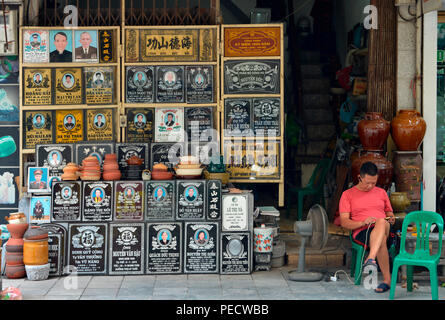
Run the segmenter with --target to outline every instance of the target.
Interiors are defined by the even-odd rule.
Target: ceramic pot
[[[40,240],[48,238],[48,231],[44,229],[39,226],[30,226],[32,227],[28,229],[23,236],[24,239],[27,240]]]
[[[391,134],[394,141],[399,151],[417,151],[424,137],[426,129],[426,123],[418,111],[414,110],[399,110],[396,117],[391,121]]]
[[[12,239],[21,239],[28,228],[29,224],[27,223],[20,223],[16,224],[9,224],[6,226],[8,230],[10,233]]]
[[[7,278],[11,279],[15,279],[22,278],[26,276],[26,270],[24,265],[23,264],[21,265],[6,265],[5,271]]]
[[[273,228],[266,227],[263,225],[259,228],[254,228],[254,252],[263,253],[269,253],[273,251],[273,232],[274,232]]]
[[[23,265],[23,252],[6,252],[5,256],[6,264],[11,265]]]
[[[10,245],[6,244],[6,252],[18,252],[23,253],[23,245]]]
[[[48,264],[38,265],[25,265],[25,266],[26,273],[28,280],[35,281],[45,280],[48,278],[50,269],[50,263],[46,263]]]
[[[389,161],[383,155],[378,152],[367,151],[366,153],[360,156],[352,163],[351,168],[351,173],[354,184],[358,184],[358,177],[360,170],[362,164],[369,161],[374,163],[378,169],[378,177],[377,186],[386,189],[389,187],[392,181],[393,173],[393,164]]]
[[[171,180],[173,176],[174,175],[170,172],[166,171],[157,171],[153,170],[151,176],[152,176],[152,180]]]
[[[139,158],[139,157],[135,155],[129,158],[130,159],[124,160],[128,163],[126,164],[133,165],[142,165],[143,163],[143,159]]]
[[[406,193],[407,192],[392,192],[390,195],[390,201],[394,212],[404,212],[406,209],[411,203]]]
[[[143,170],[142,173],[142,180],[146,181],[151,180],[151,174],[150,170]]]
[[[367,112],[364,119],[359,122],[357,127],[360,140],[364,150],[383,150],[383,146],[387,139],[389,134],[390,128],[390,123],[384,119],[381,113],[377,112]]]
[[[9,217],[5,217],[5,220],[7,220],[9,224],[20,224],[25,223],[27,222],[25,214],[20,212],[18,213],[10,213]]]
[[[48,238],[44,239],[38,240],[24,240],[23,251],[23,260],[25,265],[40,265],[47,264],[49,256],[48,255]]]
[[[103,173],[103,179],[109,181],[119,180],[120,179],[122,175],[120,171],[118,170],[111,170],[113,171],[108,171]]]
[[[106,171],[115,170],[119,170],[119,164],[118,166],[117,162],[113,162],[115,163],[104,163],[103,169],[104,173]]]
[[[109,153],[111,154],[106,154],[104,159],[105,159],[106,162],[108,160],[115,161],[117,160],[117,155],[113,153]]]
[[[408,197],[412,201],[420,201],[420,189],[422,184],[423,162],[422,156],[420,151],[405,152],[401,151],[395,151],[393,160],[394,166],[394,170],[396,189],[401,192],[406,192]]]
[[[73,174],[79,170],[79,167],[73,163],[69,163],[68,165],[63,168],[63,172],[65,173],[69,173]]]

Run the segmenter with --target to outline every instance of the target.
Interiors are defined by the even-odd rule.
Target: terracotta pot
[[[24,242],[24,239],[22,238],[9,238],[7,242],[6,241],[6,245],[11,246],[23,246]],[[12,250],[11,252],[13,252]]]
[[[109,159],[114,160],[116,160],[117,159],[117,155],[114,153],[109,153],[111,154],[106,154],[105,156],[105,160]]]
[[[383,146],[387,139],[389,134],[390,128],[390,123],[384,119],[381,113],[377,112],[367,112],[364,119],[359,122],[357,127],[359,136],[364,150],[383,150]]]
[[[78,166],[73,164],[74,163],[69,163],[68,165],[63,168],[63,172],[66,173],[74,173],[79,170],[79,167]]]
[[[11,237],[11,239],[21,239],[26,231],[28,229],[29,225],[28,223],[19,223],[17,224],[7,224],[7,228],[10,233]]]
[[[77,180],[79,176],[76,174],[64,174],[66,173],[62,174],[61,179],[64,181],[73,181]]]
[[[6,244],[6,252],[18,252],[23,253],[23,245],[10,245]]]
[[[39,240],[48,238],[48,232],[47,230],[42,228],[39,226],[30,226],[32,227],[28,229],[23,236],[24,239],[27,240]]]
[[[82,164],[86,164],[93,163],[97,164],[99,163],[98,159],[94,156],[89,156],[85,158],[84,158],[82,162]]]
[[[24,240],[23,253],[23,260],[25,265],[40,265],[47,264],[49,256],[48,253],[48,238],[44,239],[38,240]]]
[[[396,117],[391,121],[391,134],[394,141],[399,151],[417,151],[424,137],[426,129],[426,123],[418,111],[414,110],[399,110]]]
[[[139,158],[139,157],[135,155],[129,158],[130,159],[124,160],[128,163],[126,164],[133,165],[142,165],[143,161],[143,159]]]
[[[7,278],[11,279],[15,279],[22,278],[26,276],[26,270],[24,265],[23,264],[21,265],[6,265],[5,271]]]
[[[411,202],[408,197],[406,192],[392,192],[390,196],[390,201],[394,212],[404,212],[406,209],[411,203]]]
[[[9,265],[23,265],[23,252],[6,252],[5,256],[6,264]]]
[[[154,180],[171,180],[173,176],[174,175],[170,172],[166,171],[158,171],[154,170],[153,172],[152,170],[151,179]]]
[[[104,172],[103,175],[102,174],[104,180],[112,181],[115,180],[119,180],[122,176],[121,172],[118,170],[111,170],[113,171]]]
[[[9,217],[5,217],[5,220],[7,220],[9,224],[19,224],[26,223],[27,221],[26,217],[24,213],[19,212],[17,213],[10,213]]]
[[[413,151],[409,152],[405,151],[395,151],[393,160],[394,166],[394,170],[396,189],[401,192],[406,192],[408,197],[412,201],[420,201],[420,189],[422,185],[423,161],[420,151]]]
[[[377,186],[387,189],[390,185],[392,181],[393,171],[393,164],[389,161],[383,155],[378,152],[367,151],[366,153],[362,155],[353,162],[351,166],[351,173],[353,180],[354,184],[358,184],[358,177],[360,170],[362,164],[369,161],[374,163],[378,169],[378,177]]]
[[[103,170],[104,172],[114,170],[118,170],[119,168],[119,166],[117,162],[113,162],[115,163],[104,163]]]

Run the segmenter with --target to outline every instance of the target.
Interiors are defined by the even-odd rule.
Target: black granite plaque
[[[207,208],[208,206],[207,213],[207,220],[221,220],[221,211],[222,197],[221,184],[222,186],[221,180],[207,180]]]
[[[60,239],[59,244],[60,251],[59,255],[60,261],[60,275],[62,275],[64,267],[66,264],[67,259],[66,255],[67,255],[66,245],[68,236],[68,232],[66,227],[61,224],[53,223],[49,223],[45,224],[41,224],[40,227],[48,231],[48,235],[60,235]],[[55,260],[55,251],[58,250],[54,243],[54,247],[49,247],[49,251],[53,250],[54,254],[52,255]],[[51,254],[50,255],[50,263],[52,261]],[[49,267],[51,268],[56,267],[54,265]],[[50,268],[50,275],[52,275],[51,270]],[[50,239],[49,244],[50,246]],[[56,275],[58,274],[53,274]]]
[[[184,66],[160,66],[156,68],[156,102],[161,103],[184,103]]]
[[[221,243],[220,274],[251,274],[251,254],[252,254],[250,238],[250,233],[222,233],[221,239]]]
[[[224,64],[224,94],[276,94],[280,93],[280,60],[237,60],[235,61],[226,61]]]
[[[150,169],[152,169],[154,164],[162,163],[166,165],[167,167],[172,168],[179,163],[179,157],[183,155],[185,152],[183,143],[151,143],[150,148],[151,148],[150,153],[151,160],[150,161]]]
[[[280,98],[255,98],[253,101],[253,122],[254,132],[255,136],[266,136],[273,137],[280,136]]]
[[[79,143],[75,144],[75,148],[76,164],[81,165],[84,159],[89,156],[95,156],[98,160],[100,165],[102,165],[106,154],[113,153],[114,151],[114,143],[104,142],[99,142],[95,143]]]
[[[69,225],[68,265],[75,267],[78,274],[107,274],[107,253],[108,225],[105,223],[90,223],[88,224],[74,223]]]
[[[52,221],[81,221],[81,207],[82,201],[81,186],[81,182],[71,181],[62,181],[60,182],[54,182],[52,189]]]
[[[144,258],[145,254],[144,247],[145,247],[144,242],[145,231],[143,223],[138,223],[120,224],[110,223],[109,264],[109,275],[144,274]]]
[[[253,136],[252,127],[252,99],[226,99],[224,106],[224,137],[239,136]]]
[[[206,180],[176,180],[176,196],[177,202],[176,219],[181,220],[205,220],[205,212],[206,208],[205,204],[206,200]]]
[[[48,255],[49,259],[50,267],[49,275],[54,276],[61,276],[63,267],[62,264],[63,259],[62,258],[62,235],[58,234],[48,233]]]
[[[83,182],[83,201],[82,206],[83,208],[82,221],[111,221],[113,214],[113,181],[102,181],[100,182]]]
[[[140,221],[144,219],[144,185],[143,181],[115,181],[115,202],[114,219],[115,221],[132,220]]]
[[[116,143],[115,147],[116,147],[117,158],[120,169],[122,173],[128,166],[126,160],[133,156],[137,156],[144,160],[144,167],[147,168],[149,167],[149,143]]]
[[[213,83],[214,85],[213,76],[213,66],[186,66],[186,79],[187,83],[186,88],[186,99],[187,103],[199,104],[200,103],[213,103]]]
[[[49,167],[49,177],[60,176],[63,174],[63,169],[69,162],[74,162],[73,151],[73,144],[54,144],[46,145],[36,144],[36,161],[38,167]]]
[[[146,191],[145,195],[146,199],[146,212],[145,214],[146,220],[158,220],[156,221],[175,220],[175,180],[170,180],[168,181],[146,181]]]
[[[187,134],[188,141],[201,142],[205,142],[214,141],[218,139],[212,129],[214,128],[213,121],[213,107],[188,107],[184,108],[185,114],[184,116],[185,120],[185,126]]]
[[[126,138],[126,142],[149,142],[153,141],[154,112],[154,109],[146,108],[131,108],[126,110],[127,119]]]
[[[219,269],[219,223],[215,222],[185,222],[184,257],[184,273],[218,273]]]
[[[126,103],[150,103],[154,102],[154,87],[153,83],[154,79],[154,72],[152,66],[134,66],[130,67],[126,67]]]
[[[190,155],[194,156],[199,158],[199,162],[204,165],[209,165],[212,159],[220,159],[220,146],[218,141],[214,141],[210,142],[202,142],[200,143],[196,142],[192,142],[188,144]]]
[[[147,223],[147,239],[148,243],[146,252],[147,256],[147,266],[146,273],[151,274],[165,274],[182,273],[182,223],[175,222],[170,223],[166,222],[164,223]]]

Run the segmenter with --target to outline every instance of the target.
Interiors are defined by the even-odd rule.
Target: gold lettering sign
[[[78,142],[83,140],[83,110],[56,110],[56,143],[73,143]]]
[[[84,67],[85,81],[85,96],[86,104],[113,104],[114,75],[114,67]]]
[[[113,109],[96,109],[92,110],[86,110],[87,128],[87,133],[86,133],[88,141],[112,141],[114,137],[113,134]]]
[[[127,28],[126,33],[125,52],[126,62],[135,62],[139,61],[139,30],[132,29],[128,29]]]
[[[34,69],[24,68],[24,82],[23,86],[24,90],[24,105],[52,105],[52,98],[51,94],[52,90],[52,80],[51,69]]]
[[[144,61],[198,61],[198,30],[161,30],[153,29],[151,30],[141,30],[140,44],[141,60]]]
[[[55,86],[55,104],[73,105],[78,104],[82,104],[82,88],[83,84],[82,77],[82,68],[55,68],[55,77],[56,81]]]
[[[242,28],[226,28],[224,34],[224,55],[228,57],[271,56],[280,56],[281,48],[281,33],[279,27],[263,27],[259,28],[253,27],[244,27]]]
[[[265,141],[261,142],[247,141],[226,141],[224,143],[224,157],[228,162],[226,165],[232,179],[280,179],[280,147],[278,142],[274,141]]]
[[[24,111],[24,124],[23,128],[24,132],[24,149],[30,149],[35,148],[35,144],[48,144],[53,143],[53,116],[51,111]]]
[[[200,29],[199,38],[199,60],[202,61],[216,61],[216,31],[217,30],[213,29],[208,28],[210,29]]]

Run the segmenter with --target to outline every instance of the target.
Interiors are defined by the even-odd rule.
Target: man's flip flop
[[[389,290],[390,288],[390,286],[389,285],[385,283],[381,283],[375,290],[376,293],[383,293]],[[381,291],[380,291],[376,289],[381,289]]]
[[[363,267],[365,267],[369,265],[377,267],[377,264],[375,259],[367,259],[364,264]]]

